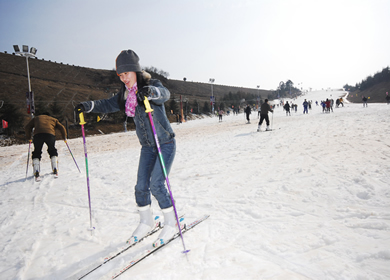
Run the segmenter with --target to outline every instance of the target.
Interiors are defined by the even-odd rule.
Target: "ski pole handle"
[[[82,125],[86,124],[85,119],[84,121],[84,116],[83,112],[80,112],[79,115],[80,123],[78,124]]]
[[[148,100],[146,96],[144,100],[145,107],[145,111],[146,113],[153,112],[153,109],[151,108],[149,100]]]

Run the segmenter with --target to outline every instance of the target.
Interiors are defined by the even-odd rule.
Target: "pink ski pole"
[[[155,127],[154,124],[152,116],[153,109],[150,106],[149,100],[148,100],[146,96],[144,102],[146,108],[145,112],[148,113],[149,118],[152,128],[156,144],[161,165],[162,165],[163,171],[167,185],[172,203],[174,210],[176,218],[177,223],[179,230],[184,250],[183,253],[189,253],[187,252],[191,251],[186,249],[180,224],[179,219],[176,208],[171,190],[169,181],[162,154]]]

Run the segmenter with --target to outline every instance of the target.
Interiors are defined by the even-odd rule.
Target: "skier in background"
[[[303,103],[304,110],[303,113],[304,115],[306,111],[306,114],[308,114],[308,108],[309,104],[306,99],[305,99]]]
[[[363,107],[367,107],[367,104],[368,98],[364,96],[362,98],[363,103]]]
[[[326,112],[330,113],[331,103],[329,99],[326,99],[325,103],[326,107]]]
[[[218,114],[219,118],[219,122],[222,122],[223,112],[223,110],[219,110]]]
[[[284,108],[286,112],[286,116],[290,115],[291,117],[290,107],[290,105],[287,100],[286,103],[284,106]]]
[[[251,109],[249,103],[245,109],[246,116],[247,122],[248,123],[250,123],[250,119]]]
[[[257,131],[260,131],[261,125],[264,120],[266,121],[266,125],[267,125],[266,131],[272,130],[269,127],[270,123],[269,119],[268,112],[272,112],[273,114],[273,108],[272,110],[270,106],[268,103],[268,99],[265,99],[264,103],[261,106],[261,111],[260,120],[259,122]]]
[[[77,116],[80,112],[107,113],[124,111],[127,116],[133,117],[136,128],[136,133],[142,147],[140,155],[135,193],[135,198],[140,218],[140,223],[126,243],[132,244],[143,238],[157,226],[151,210],[151,194],[156,198],[164,216],[164,227],[153,246],[158,247],[173,237],[178,230],[175,213],[171,199],[165,184],[165,178],[162,166],[159,160],[159,155],[148,115],[145,111],[144,98],[151,98],[150,103],[153,113],[153,119],[156,126],[156,131],[165,165],[168,175],[175,157],[176,147],[175,136],[165,112],[164,102],[169,101],[170,93],[159,80],[152,79],[150,74],[141,70],[138,54],[131,50],[123,50],[116,59],[116,71],[122,83],[120,91],[111,98],[94,101],[81,102],[75,109]]]
[[[32,160],[34,175],[36,180],[39,180],[40,173],[40,163],[42,152],[43,144],[46,144],[48,148],[47,153],[48,151],[51,161],[52,170],[54,175],[58,176],[58,168],[57,163],[58,153],[55,147],[56,135],[56,128],[60,131],[63,139],[66,140],[67,134],[64,126],[55,118],[51,117],[49,113],[45,113],[35,117],[29,121],[25,127],[26,138],[29,140],[31,139],[32,130],[34,127],[34,131],[33,140],[34,150],[32,153]]]

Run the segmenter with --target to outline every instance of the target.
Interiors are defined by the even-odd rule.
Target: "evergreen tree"
[[[190,108],[194,109],[193,110],[193,113],[195,114],[199,114],[202,112],[200,112],[201,110],[200,105],[197,99],[196,99],[191,103]]]
[[[179,110],[179,106],[175,99],[174,95],[172,95],[167,107],[166,106],[166,111],[168,111],[168,113],[178,114],[180,113]]]
[[[62,113],[62,109],[60,105],[58,103],[58,99],[56,98],[49,106],[51,115],[56,118],[60,120],[62,118],[60,118]]]
[[[2,107],[0,110],[0,120],[4,120],[8,122],[8,126],[7,133],[8,136],[14,135],[17,132],[23,130],[23,126],[24,116],[20,112],[15,105],[10,102],[9,99],[5,99]]]
[[[34,98],[35,110],[35,115],[40,115],[48,111],[49,111],[48,104],[44,101],[43,97],[39,96],[35,96]]]
[[[208,114],[209,112],[210,114],[210,106],[209,102],[205,101],[202,109],[202,113]]]

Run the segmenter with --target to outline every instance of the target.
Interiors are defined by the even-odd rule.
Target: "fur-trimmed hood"
[[[144,79],[148,84],[149,82],[150,81],[152,77],[151,74],[150,74],[147,72],[143,70],[141,72]]]

